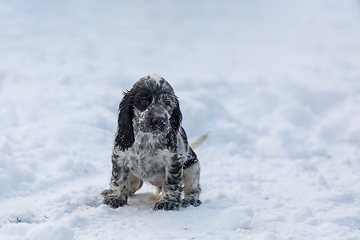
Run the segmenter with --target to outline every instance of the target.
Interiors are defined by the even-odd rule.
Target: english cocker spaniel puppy
[[[197,156],[189,144],[184,130],[181,125],[182,117],[177,96],[169,83],[163,78],[154,74],[143,77],[135,83],[131,90],[126,92],[119,106],[118,127],[115,138],[112,157],[112,174],[109,189],[102,191],[103,203],[113,208],[117,208],[126,205],[129,197],[142,187],[143,181],[156,185],[162,193],[161,197],[154,207],[155,210],[178,210],[180,206],[187,207],[191,205],[196,207],[201,204],[199,196],[201,190],[199,182],[200,172],[200,167]],[[201,145],[208,135],[204,135],[192,144],[196,146]],[[181,201],[182,191],[184,191],[184,197]]]

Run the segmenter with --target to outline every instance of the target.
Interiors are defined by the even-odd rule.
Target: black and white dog
[[[200,166],[196,155],[188,142],[186,134],[181,125],[182,117],[178,100],[171,85],[163,78],[154,74],[143,77],[135,83],[132,89],[126,92],[119,106],[118,127],[115,138],[112,159],[112,175],[110,183],[110,188],[101,192],[104,198],[103,203],[115,208],[123,206],[127,203],[128,197],[134,194],[142,185],[144,180],[158,187],[162,192],[162,197],[154,206],[154,210],[178,210],[180,205],[186,207],[191,205],[196,207],[201,204],[199,196],[201,190],[199,182],[200,172]],[[193,142],[193,148],[200,145],[207,139],[207,133]],[[181,200],[181,194],[184,189],[184,199]]]

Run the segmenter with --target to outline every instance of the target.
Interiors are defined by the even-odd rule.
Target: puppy
[[[162,195],[159,201],[154,206],[154,210],[178,210],[180,206],[187,207],[191,205],[196,207],[201,204],[199,197],[201,190],[199,182],[200,172],[200,167],[197,156],[189,144],[184,130],[181,125],[182,117],[177,96],[169,83],[163,77],[153,74],[144,77],[135,83],[131,90],[126,92],[119,106],[118,125],[114,143],[112,158],[112,174],[110,182],[110,189],[102,191],[103,203],[113,208],[117,208],[127,204],[128,197],[134,194],[142,185],[144,181],[152,184],[162,191]],[[194,145],[199,146],[206,140],[207,134],[194,141]],[[184,197],[181,201],[182,191],[184,191]]]

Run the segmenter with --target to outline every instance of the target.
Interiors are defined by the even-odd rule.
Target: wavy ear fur
[[[135,140],[134,137],[134,132],[133,125],[132,121],[134,113],[133,110],[132,98],[129,93],[126,93],[119,105],[118,126],[117,135],[116,133],[115,142],[115,146],[119,146],[120,150],[124,151],[132,146]]]
[[[180,107],[178,102],[177,100],[175,109],[174,109],[170,118],[170,123],[172,128],[173,128],[177,133],[179,129],[182,121],[182,114],[180,110]]]
[[[176,152],[177,150],[177,134],[180,128],[180,127],[182,120],[182,113],[181,113],[178,101],[177,100],[175,109],[174,109],[170,118],[170,123],[171,127],[170,131],[167,136],[168,140],[168,149],[173,152]]]

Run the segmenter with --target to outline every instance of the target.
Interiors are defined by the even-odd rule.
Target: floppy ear
[[[132,146],[134,142],[134,134],[133,125],[132,121],[134,113],[133,114],[132,98],[129,93],[126,93],[119,105],[118,126],[117,135],[116,133],[115,142],[115,146],[119,146],[120,150],[124,151]]]
[[[180,110],[179,102],[176,99],[176,105],[174,109],[170,118],[170,120],[171,128],[178,132],[182,121],[182,114]]]
[[[178,131],[179,131],[182,120],[182,113],[181,113],[178,101],[176,101],[176,106],[174,109],[170,118],[170,122],[171,128],[168,134],[167,135],[168,143],[167,145],[169,150],[173,152],[176,152],[177,150],[177,136],[176,138]]]

